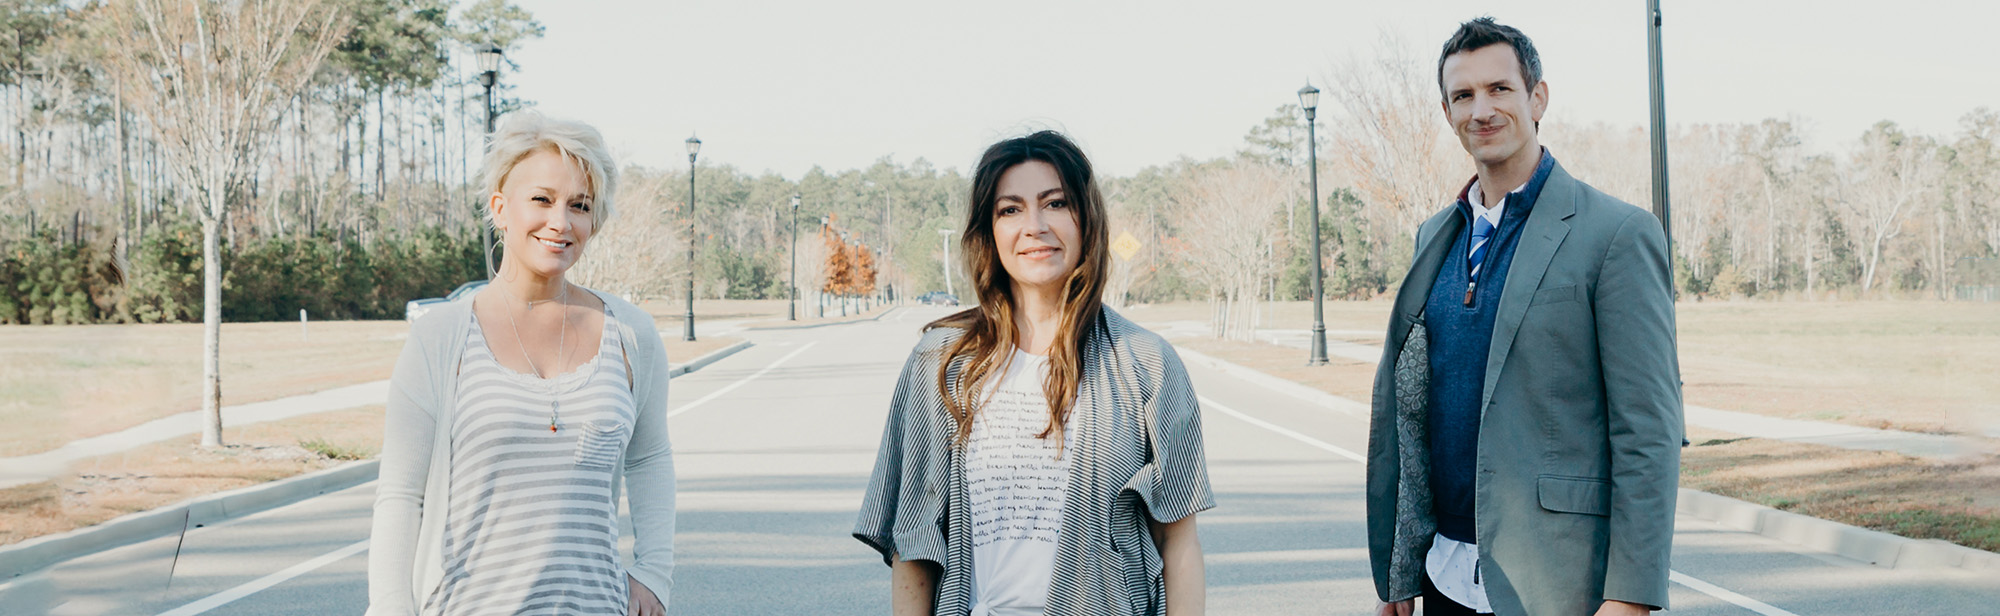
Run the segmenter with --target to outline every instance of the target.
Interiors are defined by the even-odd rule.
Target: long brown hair
[[[1065,284],[1057,333],[1049,353],[1049,373],[1042,386],[1051,416],[1040,438],[1062,433],[1082,378],[1084,341],[1102,317],[1101,299],[1108,271],[1107,225],[1103,200],[1089,160],[1074,143],[1058,132],[1046,130],[1026,136],[1004,140],[986,149],[975,171],[966,222],[961,236],[961,251],[978,299],[977,306],[930,323],[924,328],[953,327],[967,331],[942,356],[937,385],[958,425],[954,444],[967,441],[987,381],[1002,373],[1017,343],[1012,280],[998,259],[994,222],[1000,179],[1007,170],[1033,160],[1054,166],[1080,232],[1079,259]],[[960,357],[967,360],[955,394],[946,380],[947,371]]]

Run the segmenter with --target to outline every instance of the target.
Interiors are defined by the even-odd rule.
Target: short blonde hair
[[[540,151],[554,151],[574,163],[585,173],[591,200],[592,233],[600,233],[613,216],[618,169],[600,132],[590,125],[575,121],[551,119],[532,111],[508,113],[493,134],[482,165],[482,185],[487,195],[499,192],[513,169],[522,160]],[[489,227],[494,226],[492,210],[487,207],[484,216]]]

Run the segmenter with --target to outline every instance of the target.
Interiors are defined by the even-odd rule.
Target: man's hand
[[[665,607],[651,590],[628,574],[628,616],[665,616]]]
[[[1414,600],[1404,600],[1396,602],[1379,604],[1376,616],[1412,616],[1414,612]]]
[[[1643,605],[1607,599],[1596,613],[1596,616],[1648,616],[1652,610],[1648,607]]]

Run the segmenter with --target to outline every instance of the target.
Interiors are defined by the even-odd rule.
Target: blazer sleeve
[[[1604,598],[1668,608],[1668,580],[1678,482],[1680,447],[1684,430],[1676,344],[1675,319],[1665,237],[1657,218],[1640,209],[1622,221],[1604,255],[1594,308],[1608,416],[1612,491]]]
[[[633,328],[638,361],[632,362],[635,415],[632,438],[627,444],[624,466],[625,494],[634,534],[633,563],[627,572],[656,595],[663,605],[671,607],[676,507],[676,478],[667,417],[670,370],[663,344],[656,330],[643,323]]]
[[[1137,491],[1144,501],[1153,520],[1164,523],[1175,522],[1195,513],[1216,507],[1207,473],[1201,428],[1199,401],[1183,364],[1174,348],[1162,341],[1160,345],[1161,372],[1158,389],[1147,403],[1147,422],[1153,453],[1151,485]]]
[[[937,391],[937,362],[925,361],[925,344],[920,343],[905,363],[892,397],[878,454],[852,536],[880,552],[886,564],[902,561],[927,560],[943,564],[945,552],[941,523],[945,493],[932,479],[942,475],[943,447],[953,436],[941,422],[928,420],[942,413],[943,398]]]
[[[434,341],[413,331],[396,362],[386,403],[384,437],[380,455],[379,476],[373,515],[367,577],[369,597],[367,616],[416,616],[418,603],[412,583],[425,492],[437,428],[437,388],[445,386],[442,375],[434,374]]]

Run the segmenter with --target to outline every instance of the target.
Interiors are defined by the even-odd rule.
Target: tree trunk
[[[1805,290],[1808,301],[1815,301],[1815,267],[1814,254],[1816,230],[1810,222],[1807,222],[1802,237],[1803,243],[1805,282]]]
[[[385,125],[387,121],[384,92],[377,91],[377,126],[376,185],[375,196],[378,203],[383,200],[386,188],[386,156]]]
[[[204,294],[203,317],[204,326],[203,345],[203,414],[204,420],[201,444],[205,449],[223,447],[221,407],[222,394],[219,364],[222,271],[220,261],[220,242],[221,222],[216,215],[204,215],[203,220],[203,283]],[[224,206],[222,192],[217,187],[209,198],[211,212],[221,212]]]
[[[1866,295],[1872,288],[1882,247],[1885,240],[1885,233],[1877,231],[1871,245],[1870,258],[1865,268],[1863,294]]]
[[[130,196],[130,156],[128,147],[129,131],[121,88],[116,100],[115,113],[119,156],[117,173],[119,206],[122,219],[121,224],[123,235],[118,247],[121,259],[128,254],[136,221]]]

